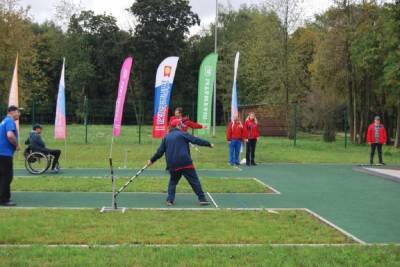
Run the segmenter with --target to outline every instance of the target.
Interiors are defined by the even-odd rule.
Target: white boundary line
[[[351,234],[338,226],[331,222],[314,212],[307,208],[304,208],[305,211],[311,214],[318,219],[330,226],[337,230],[348,237],[354,240],[360,244],[364,245],[367,243],[365,242]]]
[[[281,194],[281,192],[280,192],[274,188],[272,186],[268,185],[262,181],[257,178],[251,178],[255,181],[263,186],[272,190],[273,192],[273,194]],[[266,194],[272,194],[270,193],[263,193]]]
[[[219,208],[219,207],[214,199],[208,191],[207,194],[211,200],[213,204],[215,207],[215,208]]]

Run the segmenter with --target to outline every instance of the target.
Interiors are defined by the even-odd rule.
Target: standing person
[[[13,158],[15,151],[20,149],[18,142],[18,132],[17,127],[15,121],[19,120],[20,115],[20,111],[17,107],[13,105],[9,107],[8,106],[7,115],[0,124],[0,205],[5,206],[13,206],[17,205],[11,200],[11,191],[10,186],[13,179]]]
[[[227,128],[227,135],[226,133],[227,140],[229,144],[229,162],[231,166],[238,166],[240,165],[240,161],[239,156],[240,158],[241,143],[243,140],[244,128],[238,116],[235,116],[233,121],[230,122]]]
[[[375,150],[378,150],[379,164],[377,165],[385,165],[382,158],[382,145],[387,143],[387,135],[386,130],[383,124],[381,124],[381,121],[379,116],[375,116],[373,124],[372,122],[368,128],[367,135],[367,141],[370,146],[371,144],[370,163],[372,165],[373,165]]]
[[[255,155],[256,145],[260,135],[258,125],[258,121],[256,117],[254,112],[250,112],[245,122],[244,127],[244,137],[246,144],[246,165],[253,165],[253,166],[257,165],[255,162]]]
[[[59,159],[61,154],[61,150],[57,149],[50,149],[46,147],[45,143],[42,138],[41,135],[43,128],[40,124],[35,124],[32,131],[29,136],[29,145],[30,145],[33,152],[40,152],[46,155],[53,155],[54,157],[51,168],[52,171],[56,173],[60,171],[59,164]]]
[[[204,126],[198,123],[192,121],[187,117],[183,116],[183,108],[179,107],[177,107],[174,112],[174,117],[173,115],[170,119],[170,123],[175,120],[177,119],[180,120],[181,124],[181,130],[185,132],[186,132],[190,129],[188,128],[197,129],[207,129],[207,126]]]
[[[186,178],[198,198],[200,205],[209,205],[210,203],[206,198],[189,152],[189,143],[213,148],[213,144],[182,131],[182,123],[178,118],[170,122],[171,131],[164,137],[158,150],[148,162],[148,165],[151,165],[159,159],[165,154],[167,169],[170,173],[170,178],[168,188],[168,195],[166,201],[167,206],[171,206],[175,204],[175,199],[176,187],[181,179],[182,175]]]

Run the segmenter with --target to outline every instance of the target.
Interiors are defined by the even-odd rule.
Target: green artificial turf
[[[277,214],[266,211],[231,211],[227,210],[211,211],[160,211],[130,210],[125,213],[101,213],[97,210],[8,209],[0,209],[0,244],[237,244],[255,244],[332,243],[349,243],[354,242],[336,230],[318,220],[307,212],[298,210],[279,211]]]
[[[58,192],[112,192],[111,179],[102,178],[82,177],[77,178],[73,177],[39,176],[32,178],[16,178],[13,182],[12,186],[14,191],[35,191]],[[204,190],[211,193],[270,193],[274,191],[264,186],[253,179],[249,178],[202,178],[201,181]],[[166,192],[169,178],[145,177],[141,177],[136,179],[126,188],[125,192]],[[177,193],[188,193],[193,191],[185,178],[182,178],[177,188]],[[130,179],[126,178],[118,178],[116,183],[119,188]]]

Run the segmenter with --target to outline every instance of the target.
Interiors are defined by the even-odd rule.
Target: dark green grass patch
[[[132,210],[125,213],[110,213],[102,214],[97,210],[62,210],[40,209],[29,210],[23,209],[0,209],[0,244],[157,244],[216,244],[239,243],[243,244],[328,243],[348,243],[353,241],[336,230],[321,222],[305,211],[280,211],[277,215],[265,211],[154,211]]]
[[[111,179],[82,177],[78,178],[74,177],[55,177],[44,176],[32,178],[16,178],[12,185],[13,191],[31,191],[60,192],[110,192],[112,188],[111,185]],[[269,188],[264,186],[253,179],[249,178],[203,178],[201,179],[204,190],[211,193],[272,193],[273,191]],[[126,188],[126,192],[166,192],[169,178],[147,177],[139,177]],[[177,188],[177,193],[184,193],[193,192],[186,179],[182,178]],[[124,178],[117,178],[117,186],[120,187],[130,179]]]
[[[333,247],[271,247],[267,246],[257,247],[245,247],[241,248],[233,247],[197,247],[177,246],[179,247],[163,248],[142,247],[98,248],[83,249],[75,248],[48,248],[44,247],[22,248],[0,248],[0,266],[7,266],[134,266],[235,266],[368,266],[400,266],[400,246],[387,246],[383,247],[375,246],[371,247],[361,246]]]

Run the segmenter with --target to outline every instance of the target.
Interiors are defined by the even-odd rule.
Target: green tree
[[[144,100],[153,100],[154,89],[155,74],[158,66],[165,57],[172,56],[179,56],[183,54],[186,47],[185,39],[189,32],[190,27],[200,24],[200,20],[197,14],[193,13],[188,0],[136,0],[129,9],[130,13],[134,16],[137,23],[134,30],[134,37],[133,41],[134,45],[135,58],[137,63],[136,68],[135,90],[137,98]],[[182,64],[187,64],[182,60],[178,68],[178,72],[175,79],[177,84],[187,84],[184,82],[180,82],[186,79],[186,74],[188,70],[185,70],[185,75],[181,72]],[[178,86],[173,90],[182,94]],[[145,108],[152,109],[152,105],[150,104]]]

